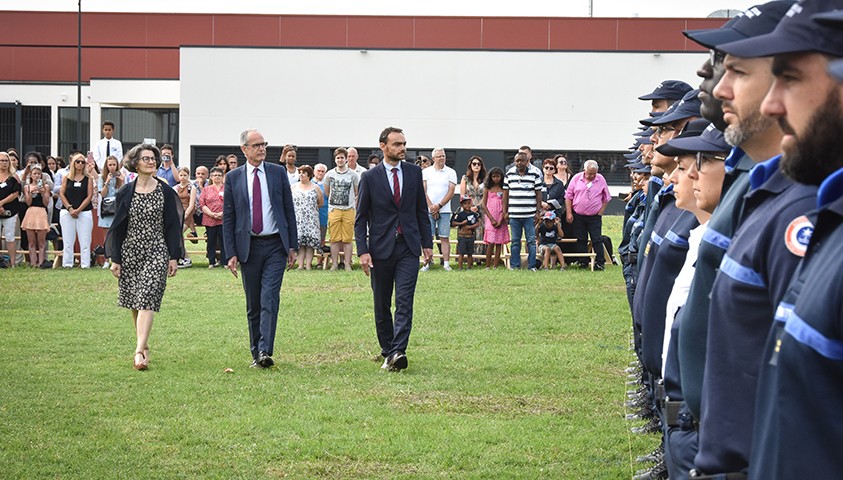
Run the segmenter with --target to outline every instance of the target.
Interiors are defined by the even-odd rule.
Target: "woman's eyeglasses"
[[[86,162],[83,160],[77,160],[73,162],[76,164],[83,164]]]
[[[477,162],[473,162],[472,161],[471,166],[481,166],[481,163]]]
[[[727,157],[715,155],[702,152],[696,152],[696,167],[697,171],[701,171],[701,167],[704,160],[709,161],[725,161]]]

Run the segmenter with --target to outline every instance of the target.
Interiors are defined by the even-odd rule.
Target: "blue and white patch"
[[[799,257],[804,257],[813,232],[813,225],[807,217],[803,215],[793,220],[786,229],[784,241],[786,246],[790,252]]]

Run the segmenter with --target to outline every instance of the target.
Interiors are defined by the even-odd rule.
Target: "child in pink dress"
[[[495,268],[499,265],[503,244],[510,243],[510,235],[507,223],[504,221],[502,200],[503,194],[503,172],[499,167],[495,167],[490,170],[485,183],[485,188],[482,200],[482,206],[485,217],[484,243],[489,246],[486,250],[486,269]],[[495,260],[492,262],[493,251]]]

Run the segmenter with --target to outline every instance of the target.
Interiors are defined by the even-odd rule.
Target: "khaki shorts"
[[[328,212],[328,230],[330,241],[335,242],[349,243],[353,241],[354,233],[355,209],[342,210],[334,209]]]

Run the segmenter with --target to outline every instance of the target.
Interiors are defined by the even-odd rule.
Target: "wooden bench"
[[[596,259],[596,255],[591,247],[591,243],[589,241],[589,251],[585,253],[569,253],[563,252],[563,258],[588,258],[590,269],[593,271],[595,267]],[[510,261],[511,259],[510,244],[506,244],[503,249],[507,252],[506,259],[506,263],[507,269],[511,267]],[[557,245],[562,243],[569,244],[575,244],[578,240],[571,238],[562,238],[557,241]],[[526,240],[522,240],[522,252],[525,251]],[[537,251],[537,262],[539,261]],[[503,253],[501,258],[504,258]]]

